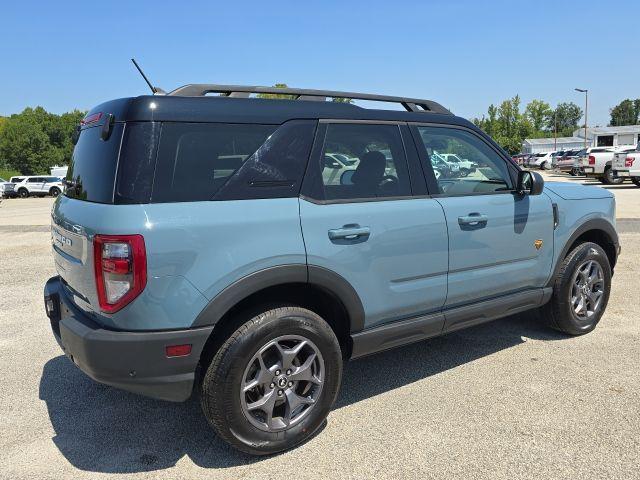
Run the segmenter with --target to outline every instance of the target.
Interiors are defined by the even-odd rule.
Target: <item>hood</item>
[[[588,186],[576,183],[564,182],[545,182],[544,188],[549,190],[566,200],[594,199],[609,198],[613,197],[612,193],[604,188],[596,186]]]

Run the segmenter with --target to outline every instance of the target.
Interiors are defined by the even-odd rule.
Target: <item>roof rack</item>
[[[324,101],[328,98],[345,98],[361,100],[400,103],[408,112],[424,112],[446,114],[452,114],[449,110],[436,102],[430,100],[371,94],[362,93],[307,89],[253,86],[206,84],[190,84],[177,88],[166,95],[173,96],[204,96],[210,93],[219,93],[223,96],[238,98],[247,98],[253,93],[276,94],[286,94],[295,96],[295,100],[307,100]]]

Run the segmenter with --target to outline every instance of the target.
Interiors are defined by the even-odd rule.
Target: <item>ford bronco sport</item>
[[[531,309],[557,329],[571,336],[594,330],[608,303],[612,272],[619,252],[614,197],[605,189],[565,183],[544,183],[540,174],[521,170],[493,140],[473,125],[433,101],[330,91],[190,84],[168,94],[119,99],[99,105],[87,114],[78,130],[64,194],[57,198],[52,210],[52,248],[58,274],[45,284],[44,299],[54,336],[69,359],[95,381],[159,399],[182,402],[198,391],[204,414],[218,435],[236,448],[254,454],[271,454],[298,445],[318,430],[331,409],[339,389],[344,361]],[[478,166],[465,177],[433,168],[432,153],[457,154]],[[406,111],[365,108],[346,102],[325,101],[334,97],[401,103]],[[353,168],[342,168],[339,180],[326,173],[327,159],[339,155],[353,160]],[[296,99],[255,98],[256,93],[287,93]]]

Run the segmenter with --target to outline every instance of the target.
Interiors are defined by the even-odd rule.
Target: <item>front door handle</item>
[[[370,233],[370,227],[362,227],[356,224],[349,224],[351,225],[346,225],[341,228],[334,229],[328,230],[328,235],[330,240],[352,240],[365,239],[369,237]]]
[[[488,219],[487,215],[482,214],[474,212],[466,216],[462,216],[458,217],[458,221],[459,225],[463,225],[474,226],[482,225],[487,223]]]

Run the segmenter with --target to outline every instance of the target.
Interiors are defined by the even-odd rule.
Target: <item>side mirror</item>
[[[522,195],[526,194],[533,195],[539,195],[542,193],[544,186],[544,180],[542,176],[538,173],[525,170],[521,170],[518,175],[517,188],[517,192]]]

